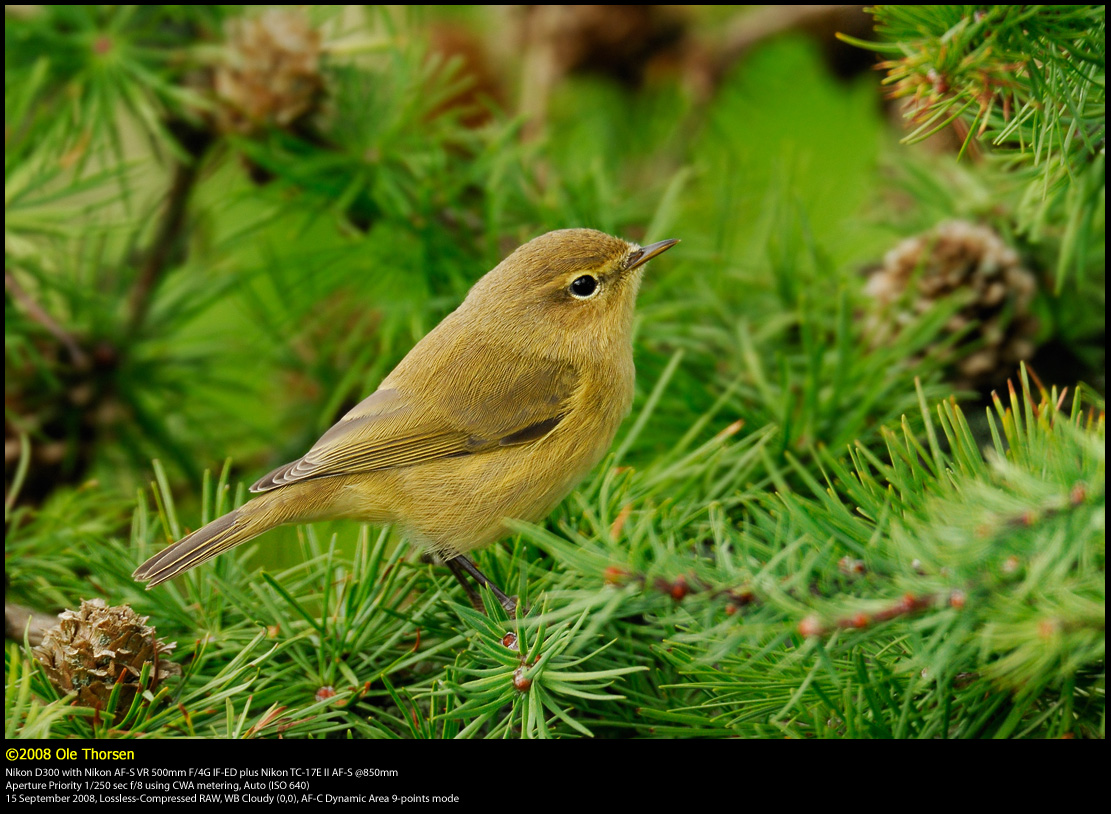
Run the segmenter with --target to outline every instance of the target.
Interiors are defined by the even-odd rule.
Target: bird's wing
[[[423,388],[406,388],[404,379],[390,382],[361,402],[325,433],[303,457],[273,471],[250,487],[252,492],[262,492],[307,479],[409,466],[440,458],[479,453],[500,447],[535,442],[553,430],[565,416],[578,378],[570,367],[536,359],[523,360],[501,349],[476,344],[449,355],[451,366],[441,365],[422,381]]]

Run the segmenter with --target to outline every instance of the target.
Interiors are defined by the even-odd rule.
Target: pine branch
[[[129,330],[133,335],[140,330],[147,316],[155,290],[168,269],[169,262],[182,239],[182,234],[186,221],[187,206],[191,192],[198,179],[200,161],[198,157],[189,163],[175,162],[171,184],[157,229],[152,239],[131,290],[129,297]]]
[[[63,345],[69,354],[73,367],[79,370],[88,368],[89,360],[87,355],[73,337],[32,297],[25,291],[10,271],[6,269],[5,274],[5,289],[23,308],[26,314],[35,322],[41,325]]]

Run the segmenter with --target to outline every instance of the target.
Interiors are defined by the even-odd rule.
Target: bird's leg
[[[484,613],[484,607],[480,597],[471,583],[467,578],[467,572],[458,561],[461,558],[455,558],[444,560],[444,562],[465,591],[472,606],[480,613]]]
[[[462,555],[460,555],[445,561],[456,577],[464,586],[467,591],[473,605],[481,612],[483,608],[478,596],[471,587],[463,578],[464,573],[468,574],[480,585],[489,589],[512,619],[515,615],[517,604],[517,599],[507,595],[478,569],[470,559]]]

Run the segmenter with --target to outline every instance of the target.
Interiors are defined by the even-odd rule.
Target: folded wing
[[[481,453],[504,446],[536,443],[556,428],[565,416],[578,378],[569,366],[515,356],[511,352],[478,343],[450,353],[438,354],[440,364],[426,368],[427,374],[420,377],[391,375],[379,390],[367,397],[330,428],[303,457],[275,470],[250,487],[252,492],[263,492],[302,480],[417,465],[440,458]]]

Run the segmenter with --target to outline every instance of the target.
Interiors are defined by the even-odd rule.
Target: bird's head
[[[499,331],[512,331],[540,353],[590,357],[610,353],[618,342],[628,346],[637,295],[647,261],[679,242],[673,239],[642,246],[590,229],[577,228],[550,232],[525,243],[476,283],[467,299],[466,306]]]

